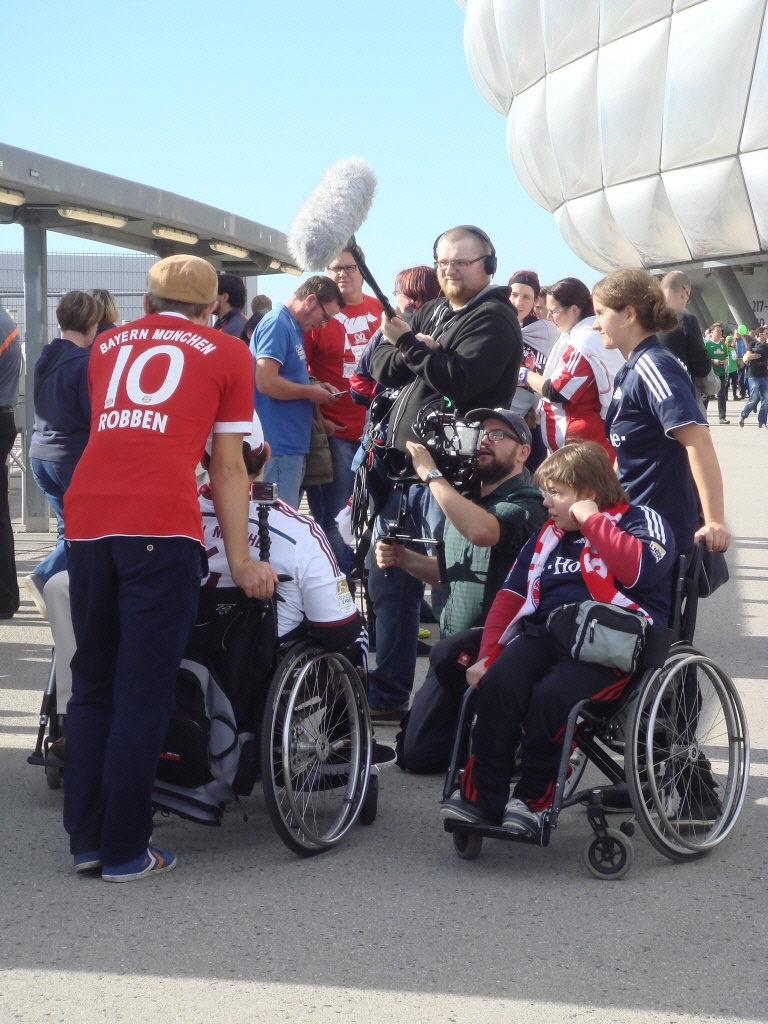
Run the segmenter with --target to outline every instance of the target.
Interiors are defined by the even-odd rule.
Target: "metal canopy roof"
[[[216,268],[247,276],[281,273],[299,273],[287,249],[286,236],[281,232],[230,213],[169,192],[0,143],[0,224],[36,225],[52,230],[165,257],[180,252],[190,252],[208,259]],[[93,223],[61,215],[58,208],[71,208],[125,218],[125,225]],[[153,235],[153,229],[173,229],[197,235],[199,239],[181,242]],[[210,242],[234,246],[246,252],[243,258],[212,251]],[[4,201],[3,188],[11,193],[4,197],[22,205],[11,205]]]

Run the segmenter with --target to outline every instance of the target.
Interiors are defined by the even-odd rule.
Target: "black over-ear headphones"
[[[497,268],[497,258],[494,246],[487,234],[481,228],[471,225],[458,225],[448,231],[461,230],[471,232],[483,240],[489,247],[491,251],[490,254],[485,256],[483,265],[485,273],[489,276],[493,276]],[[447,232],[442,232],[436,239],[433,245],[433,259],[437,261],[437,247],[440,240]]]

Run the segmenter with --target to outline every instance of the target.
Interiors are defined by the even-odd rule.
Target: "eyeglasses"
[[[547,315],[548,319],[553,319],[561,314],[565,311],[565,307],[560,307],[556,309],[547,309]]]
[[[319,299],[317,295],[315,295],[318,304],[323,314],[323,318],[321,321],[320,326],[325,326],[333,317],[329,315],[323,304]]]
[[[358,268],[357,263],[350,263],[352,264],[338,265],[333,267],[329,266],[328,269],[329,274],[336,276],[340,276],[343,272],[349,275],[353,274]]]
[[[462,271],[466,269],[471,265],[482,260],[486,259],[485,254],[473,259],[463,259],[445,260],[437,259],[434,263],[434,268],[440,272],[444,272],[452,267],[456,270]]]
[[[480,440],[487,437],[489,441],[495,443],[500,441],[505,437],[511,439],[517,443],[521,443],[515,434],[502,429],[494,429],[481,432]]]

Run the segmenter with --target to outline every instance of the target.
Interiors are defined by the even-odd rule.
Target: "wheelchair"
[[[652,846],[675,863],[702,857],[724,841],[735,826],[745,797],[749,771],[749,738],[746,717],[737,689],[725,671],[692,645],[699,594],[698,583],[704,551],[702,542],[686,561],[682,557],[676,583],[673,617],[670,629],[659,630],[647,646],[645,666],[628,685],[622,697],[608,704],[580,700],[570,711],[565,728],[562,752],[552,806],[543,813],[539,837],[520,837],[499,826],[443,820],[445,831],[452,833],[456,855],[467,860],[479,856],[484,837],[547,846],[562,810],[578,804],[586,805],[588,822],[594,833],[583,846],[583,863],[598,880],[622,879],[630,869],[634,858],[633,837],[636,822]],[[471,742],[473,689],[469,688],[463,700],[443,795],[446,800],[458,787]],[[607,826],[603,798],[626,791],[628,797],[627,818],[618,829]],[[588,764],[603,774],[608,783],[578,788]]]
[[[355,823],[372,824],[377,815],[379,766],[372,764],[374,745],[364,682],[350,660],[299,635],[277,640],[275,601],[241,600],[211,588],[207,602],[201,597],[201,611],[176,683],[176,705],[162,749],[153,794],[154,812],[177,815],[204,825],[220,826],[226,806],[250,795],[260,777],[267,809],[279,838],[293,853],[306,858],[336,845]],[[64,762],[55,752],[65,732],[65,716],[58,713],[56,701],[56,654],[54,649],[40,714],[37,743],[27,762],[44,767],[48,786],[55,790],[63,784]]]
[[[334,846],[356,822],[372,825],[377,815],[379,771],[372,763],[373,740],[366,695],[358,672],[347,659],[304,639],[280,649],[275,669],[266,691],[260,721],[243,726],[219,700],[210,716],[209,730],[186,714],[171,720],[153,793],[153,808],[162,814],[173,814],[206,825],[220,826],[226,805],[250,795],[260,775],[267,810],[279,837],[291,851],[306,858]],[[53,790],[63,786],[64,764],[50,749],[65,733],[64,717],[56,712],[55,648],[40,713],[37,743],[27,763],[44,767],[47,785]],[[209,692],[216,683],[204,677],[205,668],[187,660],[182,667],[188,673],[196,671]]]

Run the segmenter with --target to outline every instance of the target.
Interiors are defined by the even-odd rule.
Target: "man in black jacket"
[[[686,367],[694,383],[699,404],[703,407],[703,395],[717,395],[719,381],[713,379],[707,385],[707,380],[712,370],[712,363],[705,347],[701,330],[696,318],[684,312],[691,294],[691,284],[688,276],[681,271],[671,271],[662,278],[660,285],[668,303],[678,315],[678,327],[671,331],[659,333],[658,338]]]
[[[401,389],[388,419],[387,447],[404,454],[407,440],[418,440],[412,429],[421,407],[440,396],[450,399],[460,415],[478,407],[508,407],[515,390],[522,356],[522,338],[515,310],[509,303],[510,288],[491,286],[491,278],[496,269],[496,253],[487,235],[481,229],[464,224],[440,235],[434,246],[435,267],[444,296],[424,304],[409,324],[400,317],[383,319],[382,328],[386,341],[379,345],[371,358],[371,373],[382,387]],[[369,568],[369,590],[376,618],[376,667],[369,676],[369,700],[374,721],[397,723],[406,712],[414,679],[419,612],[424,584],[396,568],[391,578],[386,578],[371,556]],[[418,536],[439,535],[443,517],[424,485],[412,486],[409,497],[410,526]],[[377,520],[371,552],[396,512],[396,502],[391,499]]]

